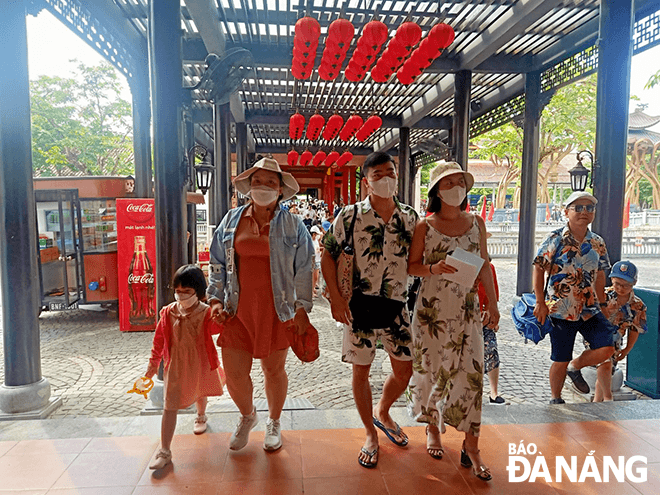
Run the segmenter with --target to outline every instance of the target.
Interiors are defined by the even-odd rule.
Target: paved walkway
[[[132,385],[133,381],[145,371],[153,337],[152,333],[123,333],[119,331],[116,313],[104,311],[77,310],[69,312],[43,313],[40,319],[42,354],[42,373],[50,382],[53,396],[61,396],[64,405],[53,413],[52,418],[133,416],[139,414],[146,402],[139,396],[125,393]],[[549,397],[548,373],[549,365],[549,341],[543,341],[537,346],[531,343],[525,344],[514,329],[510,316],[510,310],[514,299],[516,280],[516,260],[496,259],[494,263],[497,269],[501,295],[500,309],[502,317],[498,338],[501,361],[500,394],[511,404],[547,404]],[[319,329],[321,356],[315,363],[301,364],[291,352],[286,365],[289,378],[289,397],[309,400],[314,407],[320,409],[354,409],[351,388],[351,367],[340,362],[341,334],[331,317],[328,302],[318,299],[311,315],[312,322]],[[378,351],[372,370],[373,392],[376,400],[379,396],[383,381],[390,370],[389,360],[383,351]],[[656,286],[660,268],[660,260],[634,260],[640,269],[640,286]],[[264,399],[263,376],[256,364],[252,373],[255,384],[255,397]],[[566,387],[564,398],[569,402],[582,402],[586,399]],[[227,402],[227,397],[210,399],[210,411]],[[0,366],[0,381],[4,381],[4,368]],[[2,345],[0,347],[0,363],[4,362]],[[397,405],[404,405],[401,399]]]

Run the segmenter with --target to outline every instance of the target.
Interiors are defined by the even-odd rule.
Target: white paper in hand
[[[448,255],[445,260],[445,263],[458,269],[455,273],[447,274],[443,274],[443,278],[468,288],[472,287],[483,264],[484,259],[461,248],[456,248],[451,255]]]

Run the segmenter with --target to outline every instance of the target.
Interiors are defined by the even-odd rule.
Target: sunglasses
[[[584,209],[585,210],[590,213],[594,212],[596,208],[596,206],[592,204],[588,205],[580,205],[570,206],[566,209],[570,209],[573,210],[577,213],[581,213]]]

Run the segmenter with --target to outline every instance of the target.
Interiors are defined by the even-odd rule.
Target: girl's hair
[[[427,212],[433,213],[440,212],[441,208],[441,200],[438,193],[439,189],[439,183],[438,181],[428,193],[428,197]],[[467,209],[468,199],[467,193],[464,201],[461,203],[460,208],[461,211],[465,211]]]
[[[198,299],[202,300],[205,298],[207,285],[204,274],[201,269],[194,265],[184,265],[177,270],[173,276],[172,285],[173,288],[181,287],[182,288],[191,288],[195,290]]]

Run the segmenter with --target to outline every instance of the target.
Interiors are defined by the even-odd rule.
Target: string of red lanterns
[[[412,53],[409,59],[406,60],[402,66],[397,72],[397,78],[402,84],[407,85],[412,83],[424,70],[430,66],[435,59],[441,55],[443,50],[449,46],[455,40],[455,33],[452,27],[445,23],[440,23],[435,25]]]
[[[383,44],[387,41],[388,35],[388,30],[385,24],[376,20],[372,20],[364,26],[362,34],[358,40],[357,46],[345,71],[345,75],[348,80],[354,82],[358,82],[364,79],[366,73],[372,66],[376,62],[377,56]]]
[[[292,73],[296,79],[306,79],[310,77],[313,71],[316,54],[321,30],[318,21],[312,17],[307,16],[297,20],[294,30],[294,43],[292,67]]]
[[[339,18],[332,22],[329,27],[325,45],[319,70],[319,75],[322,79],[327,81],[334,80],[339,74],[354,35],[354,27],[352,23],[346,19]]]

